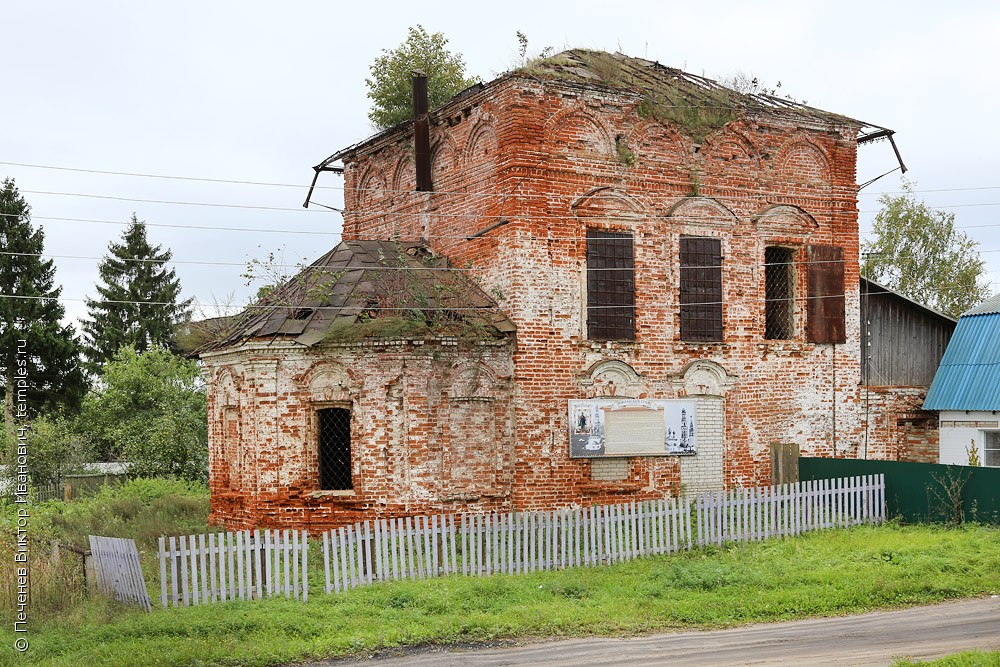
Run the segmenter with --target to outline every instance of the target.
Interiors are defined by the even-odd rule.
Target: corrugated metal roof
[[[960,318],[924,403],[924,410],[1000,410],[1000,313],[966,315]]]
[[[436,256],[420,243],[349,240],[341,243],[266,297],[243,312],[224,335],[197,350],[196,354],[223,349],[253,338],[291,338],[307,346],[323,342],[334,323],[356,323],[360,318],[369,322],[381,318],[409,318],[433,323],[432,329],[444,335],[464,322],[496,334],[512,333],[516,328],[493,300],[462,272],[449,266],[445,258]]]
[[[997,294],[962,314],[964,316],[989,314],[1000,313],[1000,294]]]

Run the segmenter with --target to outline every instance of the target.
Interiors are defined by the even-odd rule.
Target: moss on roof
[[[515,327],[492,299],[463,271],[449,266],[445,258],[435,255],[421,244],[390,241],[367,241],[352,240],[343,242],[231,321],[222,334],[200,348],[198,354],[221,350],[254,339],[290,339],[307,346],[405,338],[453,338],[498,339],[514,331]]]
[[[580,49],[573,49],[546,58],[535,60],[516,70],[511,74],[539,79],[558,81],[590,86],[598,85],[639,95],[638,114],[677,126],[694,139],[701,140],[710,133],[746,113],[766,113],[797,117],[807,120],[862,126],[867,123],[811,107],[793,100],[765,94],[739,92],[710,79],[692,74],[651,61],[622,54]]]

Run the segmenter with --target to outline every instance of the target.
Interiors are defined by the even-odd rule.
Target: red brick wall
[[[921,409],[928,387],[862,387],[860,394],[860,407],[866,427],[867,445],[864,436],[856,454],[858,458],[879,459],[931,463],[939,463],[939,437],[937,413],[925,411]]]
[[[481,281],[517,326],[516,342],[484,346],[410,342],[305,350],[300,346],[251,345],[208,357],[212,519],[232,527],[268,526],[331,527],[365,517],[441,512],[549,508],[656,498],[688,489],[770,483],[769,443],[794,441],[805,455],[861,456],[867,426],[869,457],[924,456],[917,446],[929,433],[905,415],[898,395],[884,395],[885,418],[865,420],[859,389],[858,239],[855,173],[857,127],[760,115],[736,120],[698,144],[679,131],[638,115],[638,96],[570,84],[509,77],[447,108],[432,131],[434,193],[414,193],[412,150],[405,131],[376,139],[345,158],[345,238],[423,240]],[[613,386],[617,396],[657,398],[697,397],[705,418],[697,456],[632,458],[591,475],[592,462],[568,457],[567,400],[607,394]],[[636,334],[634,341],[596,342],[586,338],[586,229],[631,231],[635,250]],[[695,344],[680,340],[678,247],[681,234],[722,239],[724,341]],[[847,343],[836,346],[806,342],[806,251],[809,243],[844,247]],[[327,405],[351,406],[354,494],[318,493],[315,409]],[[795,335],[788,341],[764,341],[764,248],[783,245],[795,251]]]
[[[734,121],[699,145],[675,129],[638,116],[638,96],[513,77],[447,109],[447,120],[433,128],[435,193],[414,193],[410,139],[404,133],[375,141],[345,159],[346,238],[422,238],[503,297],[499,302],[518,327],[515,361],[516,462],[513,484],[514,503],[523,509],[660,497],[683,484],[677,458],[631,458],[628,483],[592,481],[589,461],[568,459],[566,400],[588,396],[587,370],[602,360],[620,360],[640,376],[632,392],[655,399],[684,396],[683,374],[688,363],[702,358],[719,364],[730,377],[725,399],[724,477],[718,485],[751,485],[769,481],[768,445],[772,442],[797,442],[805,456],[855,452],[864,428],[859,414],[858,243],[855,173],[857,128],[761,116]],[[764,341],[763,248],[774,243],[795,248],[796,262],[804,262],[807,243],[844,247],[847,343],[836,347],[805,342],[805,299],[796,301],[796,336],[790,341]],[[635,244],[637,340],[607,344],[586,339],[584,236],[588,227],[633,232]],[[679,339],[678,240],[682,233],[722,238],[725,341],[691,345]],[[805,264],[797,265],[797,297],[805,295]],[[634,166],[621,158],[615,139],[636,155]],[[476,239],[465,238],[502,220],[508,223]]]
[[[209,389],[211,521],[232,529],[277,526],[317,530],[334,527],[364,518],[509,509],[514,465],[511,350],[508,342],[479,343],[399,341],[387,344],[363,344],[334,347],[318,352],[296,345],[253,345],[203,357]],[[348,406],[351,410],[352,492],[319,491],[316,409]]]

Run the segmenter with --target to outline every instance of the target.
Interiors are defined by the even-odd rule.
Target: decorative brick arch
[[[611,220],[622,220],[637,219],[643,216],[647,209],[637,199],[622,192],[612,187],[598,187],[577,198],[570,205],[570,209],[577,218],[592,219],[597,218]]]
[[[612,135],[598,117],[579,109],[565,109],[553,115],[546,124],[544,134],[545,140],[550,149],[555,149],[560,143],[566,146],[566,153],[587,154],[609,159],[615,152],[615,142]],[[552,150],[553,155],[558,151]],[[570,134],[577,134],[575,138]]]
[[[363,175],[358,181],[359,185],[356,193],[356,197],[359,208],[377,201],[385,196],[386,181],[385,176],[381,170],[374,165],[370,165]]]
[[[705,139],[702,146],[703,163],[710,169],[713,165],[723,165],[728,179],[735,176],[745,180],[755,179],[760,167],[759,150],[748,137],[728,124],[720,131],[714,133]]]
[[[481,192],[489,192],[494,189],[497,177],[497,164],[499,148],[499,139],[492,119],[484,116],[473,129],[468,138],[464,162],[476,189]]]
[[[306,395],[307,400],[314,402],[350,402],[357,394],[357,387],[349,370],[338,364],[331,362],[317,362],[308,371],[295,379]]]
[[[761,236],[786,236],[807,237],[817,230],[819,225],[813,216],[797,206],[791,205],[770,205],[752,218]]]
[[[395,195],[404,195],[415,190],[416,185],[414,160],[412,154],[402,150],[394,166],[391,187]]]
[[[642,398],[647,395],[647,389],[644,378],[637,373],[630,365],[622,361],[605,359],[592,364],[587,370],[580,381],[581,391],[588,397],[609,397]]]
[[[727,207],[713,198],[707,197],[685,197],[674,204],[666,211],[666,217],[686,226],[705,226],[717,229],[719,228],[734,227],[738,222],[738,217]]]
[[[696,360],[686,365],[681,375],[681,380],[686,396],[724,397],[733,385],[733,380],[723,366],[709,360]]]
[[[831,160],[824,150],[809,140],[803,137],[796,137],[785,144],[779,149],[775,162],[777,170],[788,180],[796,182],[831,183],[830,164]]]
[[[215,375],[212,390],[215,397],[216,406],[239,406],[240,400],[240,391],[242,387],[243,381],[242,375],[236,372],[232,365],[228,365],[220,368]]]
[[[215,427],[214,437],[210,438],[210,449],[209,454],[213,487],[231,491],[242,489],[242,473],[245,463],[242,447],[243,441],[240,402],[242,379],[231,366],[223,366],[216,374],[212,389],[214,398],[213,420]]]
[[[467,141],[466,158],[467,162],[475,162],[478,154],[489,156],[495,156],[499,146],[498,136],[492,118],[484,115],[475,126],[470,133]]]
[[[663,153],[673,158],[690,155],[691,151],[690,147],[691,143],[674,125],[667,125],[651,119],[642,119],[626,136],[626,141],[630,149],[643,159],[653,161],[663,161],[657,159],[657,153]]]
[[[449,189],[445,184],[458,178],[462,152],[453,136],[447,131],[443,131],[438,134],[437,139],[431,149],[431,168],[432,180],[435,190],[441,189],[445,190]]]
[[[450,399],[477,398],[493,398],[497,381],[496,375],[488,365],[469,361],[452,364],[448,395]]]

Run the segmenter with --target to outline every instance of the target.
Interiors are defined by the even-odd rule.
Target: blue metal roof
[[[964,315],[960,318],[936,373],[923,407],[929,410],[1000,410],[1000,312],[986,314]]]

